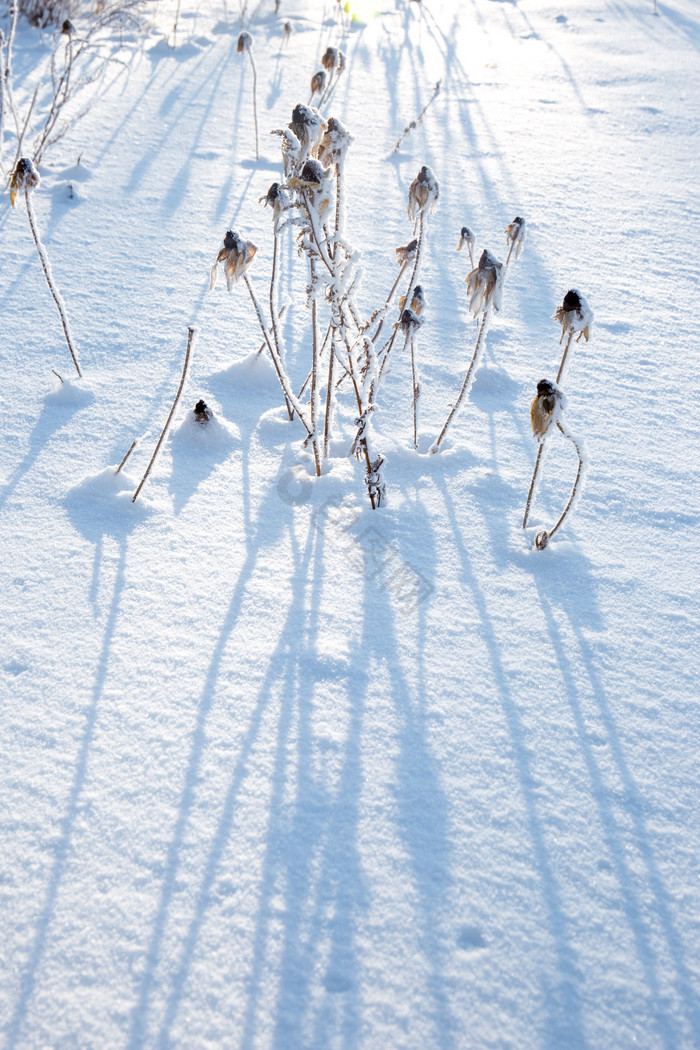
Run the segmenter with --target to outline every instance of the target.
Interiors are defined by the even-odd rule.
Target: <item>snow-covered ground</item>
[[[696,1],[619,0],[386,0],[364,5],[348,30],[331,0],[260,4],[253,20],[261,158],[255,162],[251,71],[231,8],[183,0],[175,48],[171,47],[175,5],[163,3],[151,34],[128,34],[108,83],[84,119],[47,153],[32,203],[77,342],[84,378],[73,382],[67,347],[31,238],[23,201],[0,200],[0,448],[0,1026],[7,1048],[232,1047],[298,1050],[511,1048],[515,1050],[682,1050],[700,1046],[700,877],[698,589],[698,132],[700,12]],[[347,158],[347,240],[363,254],[358,301],[366,312],[381,304],[397,272],[395,249],[412,238],[405,195],[421,165],[430,165],[441,187],[420,279],[427,300],[417,344],[421,386],[418,453],[413,450],[409,356],[397,347],[372,420],[375,447],[385,457],[386,503],[371,511],[360,465],[349,454],[356,409],[343,385],[331,457],[316,480],[301,426],[288,420],[245,286],[208,288],[209,269],[230,226],[259,247],[249,275],[264,305],[272,255],[271,212],[257,201],[282,174],[278,140],[328,45],[341,46],[348,62],[325,114],[339,117],[355,137]],[[576,473],[576,452],[560,435],[551,440],[530,525],[520,528],[536,452],[528,411],[539,378],[555,378],[562,348],[553,312],[571,286],[582,291],[596,314],[590,342],[575,344],[565,380],[568,425],[587,445],[590,464],[579,504],[543,552],[533,536],[561,514]],[[458,392],[478,331],[466,308],[467,251],[455,252],[463,224],[501,260],[506,254],[505,226],[518,214],[528,219],[528,239],[509,276],[468,401],[438,455],[426,454]],[[303,267],[289,230],[282,235],[281,288],[289,369],[300,387],[309,365]],[[15,97],[25,113],[52,39],[20,21],[15,45]],[[190,373],[166,443],[136,503],[130,498],[149,461],[179,384],[189,324],[196,329]],[[440,92],[395,154],[393,146],[441,81]],[[191,419],[198,397],[216,413],[205,429]],[[135,437],[140,440],[120,475],[113,472]],[[6,121],[5,165],[17,141]],[[289,18],[295,31],[282,49],[281,23]]]

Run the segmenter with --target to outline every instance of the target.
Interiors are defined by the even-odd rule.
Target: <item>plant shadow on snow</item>
[[[447,801],[427,732],[427,672],[423,666],[427,604],[419,601],[399,622],[396,595],[365,548],[366,531],[373,528],[388,549],[395,539],[410,562],[412,542],[433,548],[429,510],[418,498],[381,519],[347,493],[347,462],[313,482],[291,455],[282,464],[278,479],[249,514],[247,550],[199,695],[183,787],[130,1030],[129,1047],[140,1047],[151,1024],[151,1001],[161,977],[159,966],[186,855],[185,842],[195,811],[212,719],[225,694],[225,660],[240,628],[248,589],[273,536],[286,534],[291,546],[288,586],[277,591],[289,602],[268,658],[256,673],[257,693],[236,700],[239,741],[187,925],[170,968],[165,1007],[156,1041],[163,1046],[173,1042],[207,923],[211,922],[236,842],[236,821],[261,749],[272,757],[266,834],[243,1017],[239,1025],[238,1046],[256,1046],[262,1022],[273,1025],[272,1045],[281,1050],[294,1046],[328,1047],[340,1031],[346,1048],[362,1046],[360,997],[362,950],[355,937],[369,906],[360,845],[366,786],[366,741],[388,718],[394,727],[393,827],[406,849],[419,906],[420,944],[429,972],[427,983],[442,1047],[457,1046],[445,969],[455,937],[440,930],[444,897],[451,886]],[[347,581],[339,593],[335,625],[323,613],[322,597],[332,578]],[[249,360],[222,373],[220,393],[237,374],[244,389],[257,365]],[[278,446],[283,420],[270,412],[262,422],[262,441]],[[405,643],[406,630],[416,631],[417,688],[411,687]],[[269,998],[269,951],[280,951],[279,978],[274,1002]],[[376,727],[376,696],[387,695]],[[247,412],[248,438],[261,436]],[[332,729],[319,727],[329,709],[333,710]],[[317,998],[318,980],[330,995]],[[433,564],[422,558],[423,572]],[[376,688],[380,678],[388,692]]]
[[[75,764],[73,778],[64,814],[55,824],[61,831],[52,847],[53,858],[45,895],[35,924],[34,935],[26,966],[21,976],[19,993],[6,1029],[8,1050],[18,1045],[24,1020],[33,996],[37,979],[47,947],[64,874],[73,854],[72,840],[74,827],[82,812],[80,799],[88,774],[88,763],[98,719],[98,711],[106,680],[121,598],[124,586],[128,535],[134,527],[148,517],[149,509],[145,502],[138,506],[131,505],[131,496],[136,482],[122,473],[116,475],[114,466],[80,481],[65,497],[64,505],[73,526],[90,542],[96,544],[91,600],[95,607],[98,580],[105,536],[113,538],[118,544],[118,560],[91,697],[84,714],[84,727]]]
[[[25,474],[30,470],[51,440],[67,423],[75,413],[92,401],[94,396],[88,388],[82,388],[74,383],[68,383],[66,393],[62,392],[61,385],[57,385],[46,397],[30,436],[28,449],[21,460],[14,469],[0,491],[0,509],[4,506]]]

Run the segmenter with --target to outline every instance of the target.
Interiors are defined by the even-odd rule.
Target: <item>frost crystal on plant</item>
[[[570,289],[564,297],[562,304],[555,312],[554,319],[558,321],[562,328],[561,343],[568,332],[578,333],[576,343],[583,337],[588,342],[590,335],[590,330],[594,317],[593,312],[584,297],[575,289]]]
[[[485,311],[491,304],[496,311],[500,310],[502,291],[504,267],[488,250],[484,249],[481,256],[477,267],[468,274],[466,280],[467,290],[471,297],[469,307],[474,317]]]
[[[524,244],[526,228],[526,222],[524,218],[517,216],[507,227],[505,231],[509,248],[509,259],[512,253],[516,260],[521,252]]]
[[[318,159],[324,164],[328,166],[336,164],[342,164],[348,149],[354,139],[338,119],[331,117],[328,121],[318,149]]]
[[[531,403],[530,414],[533,433],[539,442],[541,442],[566,405],[565,397],[557,385],[549,380],[543,379],[537,383],[537,394]]]
[[[324,122],[317,110],[299,103],[294,108],[289,128],[300,144],[300,151],[299,160],[304,160],[312,153],[324,128]]]
[[[210,290],[215,287],[218,271],[218,263],[222,264],[229,291],[245,272],[252,261],[257,251],[257,247],[250,242],[243,241],[237,233],[230,230],[225,233],[223,245],[219,251],[210,273]]]
[[[16,199],[19,193],[25,191],[31,191],[38,187],[40,183],[40,176],[34,164],[31,159],[25,157],[18,160],[10,179],[10,198],[12,207],[15,206]]]
[[[414,237],[407,245],[396,248],[395,251],[397,258],[398,265],[404,265],[414,262],[418,246],[418,241]]]
[[[475,235],[469,227],[463,226],[461,229],[460,240],[456,250],[460,252],[465,245],[469,248],[473,249],[476,243]]]
[[[409,187],[407,208],[409,219],[416,219],[420,214],[425,212],[429,213],[433,211],[439,198],[439,190],[437,180],[431,169],[427,166],[423,166]]]

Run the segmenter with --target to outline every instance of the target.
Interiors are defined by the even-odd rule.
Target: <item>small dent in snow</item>
[[[10,674],[14,676],[17,676],[23,673],[28,669],[27,666],[14,659],[13,659],[3,665],[3,669]]]
[[[486,942],[480,929],[475,926],[466,925],[461,927],[457,939],[458,947],[464,950],[469,951],[481,949],[486,947]]]

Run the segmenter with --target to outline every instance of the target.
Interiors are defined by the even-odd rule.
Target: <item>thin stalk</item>
[[[329,363],[324,425],[323,450],[323,454],[324,458],[328,458],[332,424],[332,415],[334,388],[335,338],[333,333],[330,346]]]
[[[383,326],[386,319],[386,313],[400,281],[408,265],[405,261],[401,266],[398,274],[388,294],[384,307],[378,309],[368,323],[372,324],[380,312],[381,314],[380,322],[377,329],[372,338],[372,342],[376,343]]]
[[[255,129],[256,159],[257,161],[259,158],[258,124],[257,107],[257,78],[255,65],[250,48],[249,47],[248,52],[251,64],[253,75],[253,105]]]
[[[322,357],[328,341],[328,339],[332,331],[332,327],[329,323],[319,354],[319,361]],[[312,370],[309,370],[306,378],[297,396],[300,401],[312,377]]]
[[[177,47],[176,46],[176,41],[178,25],[180,13],[181,0],[177,0],[177,4],[176,8],[175,19],[173,27],[173,48]]]
[[[265,350],[267,345],[265,341],[263,341],[257,351],[257,355],[260,355]],[[284,313],[286,308],[286,304],[284,304],[277,313],[278,321],[282,317]]]
[[[419,219],[419,231],[414,264],[412,273],[404,302],[406,307],[410,307],[412,295],[416,282],[419,269],[424,232],[424,214],[422,210]],[[384,373],[396,336],[398,328],[395,328],[393,333],[386,346],[379,374],[380,382]]]
[[[39,163],[47,146],[49,137],[69,96],[71,75],[73,60],[73,47],[72,40],[69,36],[67,48],[67,57],[66,64],[53,97],[52,104],[42,132],[34,151],[34,159]]]
[[[137,439],[134,439],[126,454],[125,455],[114,472],[115,474],[119,474],[123,468],[136,446],[137,442]]]
[[[544,448],[546,439],[546,434],[539,443],[537,455],[532,477],[528,493],[524,515],[522,525],[523,529],[527,527],[528,520],[532,501],[534,496],[536,482],[544,452]]]
[[[574,330],[571,326],[557,375],[556,380],[557,385],[559,384],[564,372],[568,354],[571,346],[574,334]]]
[[[310,405],[312,438],[311,440],[315,463],[317,476],[321,476],[321,469],[316,436],[316,430],[319,413],[318,374],[318,359],[319,355],[318,336],[318,321],[317,302],[315,296],[312,301],[312,371]],[[310,260],[311,284],[315,288],[316,268],[315,261],[312,257]]]
[[[1,29],[0,31],[0,172],[5,173],[4,167],[2,163],[2,150],[4,138],[5,98],[5,38]]]
[[[9,35],[7,43],[5,69],[5,77],[10,82],[12,75],[12,49],[14,41],[19,10],[19,0],[15,0],[10,9],[11,21]]]
[[[28,217],[31,230],[49,289],[56,304],[61,320],[65,337],[78,377],[82,375],[73,343],[63,300],[54,282],[47,254],[40,238],[32,207],[29,188],[25,188],[25,199]]]
[[[560,527],[564,521],[572,506],[576,497],[579,484],[583,474],[584,466],[584,462],[579,445],[573,435],[563,428],[560,422],[557,422],[557,426],[561,433],[572,442],[576,450],[579,462],[576,477],[572,491],[568,501],[559,519],[551,530],[542,530],[535,538],[535,544],[538,550],[544,549],[553,535]]]
[[[417,415],[418,401],[420,394],[420,389],[417,376],[416,368],[415,337],[411,336],[410,342],[412,377],[413,399],[413,436],[414,450],[418,448],[417,435]]]
[[[132,497],[132,503],[135,502],[146,480],[150,473],[165,437],[172,418],[182,393],[186,378],[190,360],[192,344],[195,331],[194,327],[188,326],[188,337],[184,364],[179,386],[164,427],[162,431],[153,454],[145,472],[139,484]]]
[[[448,429],[458,412],[470,385],[470,380],[474,372],[478,357],[483,341],[490,312],[490,304],[484,311],[473,354],[459,394],[436,441],[430,448],[430,453],[437,453]]]
[[[277,354],[271,342],[266,328],[261,310],[248,276],[244,273],[243,278],[252,300],[266,344],[271,355],[285,398],[286,405],[290,420],[293,419],[294,412],[296,412],[309,437],[313,437],[312,430],[306,421],[300,404],[293,392],[283,365]]]
[[[39,83],[37,83],[32,98],[24,123],[18,135],[18,140],[13,168],[16,166],[17,162],[21,155],[23,142],[26,131],[37,96],[39,87]]]

